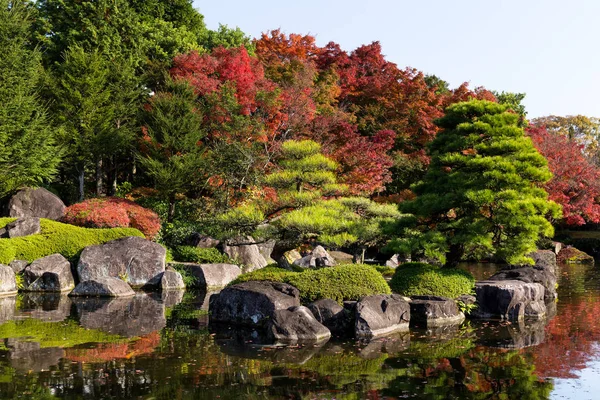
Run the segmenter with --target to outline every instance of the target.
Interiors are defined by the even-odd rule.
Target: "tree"
[[[532,120],[531,125],[538,127],[545,127],[548,132],[558,135],[562,135],[574,140],[584,147],[582,150],[586,156],[593,160],[598,165],[600,165],[600,119],[581,115],[564,117],[551,115],[550,116],[540,117]]]
[[[563,210],[563,222],[568,225],[582,225],[588,222],[599,223],[600,219],[600,169],[589,159],[585,157],[582,151],[583,146],[575,140],[563,135],[548,132],[545,128],[532,126],[525,130],[540,153],[548,160],[549,167],[553,174],[553,178],[543,186],[549,194],[550,199],[561,205]]]
[[[3,53],[0,62],[0,197],[4,197],[22,186],[37,185],[47,181],[55,175],[60,161],[60,151],[55,144],[55,133],[49,123],[45,108],[39,100],[38,87],[42,70],[40,61],[41,55],[38,50],[31,50],[30,28],[32,21],[32,9],[28,3],[20,1],[0,0],[0,47]]]
[[[442,130],[429,146],[431,165],[422,182],[413,188],[418,198],[403,204],[403,210],[412,213],[421,218],[423,230],[438,233],[443,239],[446,266],[454,266],[465,254],[495,256],[512,264],[533,262],[525,255],[536,249],[536,241],[541,237],[552,237],[553,227],[546,217],[560,218],[560,207],[548,199],[548,195],[541,186],[550,180],[551,176],[546,160],[537,152],[532,142],[518,125],[519,115],[507,111],[507,106],[485,101],[474,100],[469,102],[457,103],[448,108],[444,117],[437,121]]]
[[[143,134],[139,159],[146,172],[154,181],[155,187],[163,198],[169,202],[168,221],[172,222],[174,217],[177,194],[184,193],[194,188],[200,180],[205,165],[204,158],[205,149],[202,142],[206,135],[202,125],[203,115],[198,109],[196,98],[193,88],[185,81],[170,82],[168,91],[156,93],[151,99],[143,114]]]

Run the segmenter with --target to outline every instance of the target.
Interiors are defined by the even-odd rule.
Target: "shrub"
[[[302,302],[306,304],[320,299],[329,298],[341,303],[345,300],[358,300],[365,296],[377,294],[387,294],[391,293],[386,281],[376,269],[367,265],[343,265],[336,267],[332,267],[314,270],[308,270],[301,272],[294,272],[278,268],[268,267],[238,277],[233,283],[258,280],[265,281],[284,282],[296,287],[300,292]]]
[[[0,239],[0,264],[8,264],[16,259],[25,260],[31,262],[42,257],[57,253],[61,254],[71,260],[76,259],[84,248],[91,245],[103,244],[109,241],[129,236],[145,237],[139,230],[131,228],[96,229],[79,227],[41,218],[41,234],[7,239]],[[16,219],[13,218],[0,218],[0,228]]]
[[[393,291],[406,296],[423,295],[431,295],[455,298],[463,294],[468,294],[473,291],[475,280],[471,274],[462,270],[451,268],[443,268],[422,263],[407,263],[397,268],[395,273],[390,282],[390,286]]]
[[[229,263],[233,262],[225,255],[220,252],[215,248],[201,248],[190,246],[176,246],[173,252],[173,256],[176,261],[206,264]]]
[[[139,229],[148,239],[155,239],[161,227],[158,214],[137,204],[132,201],[120,198],[109,197],[92,199],[73,205],[67,208],[62,221],[77,226],[99,228],[124,228],[129,227]]]

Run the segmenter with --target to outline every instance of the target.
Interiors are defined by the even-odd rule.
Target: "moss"
[[[173,251],[173,257],[176,261],[185,262],[189,262],[205,264],[232,263],[231,259],[214,248],[201,248],[190,246],[177,246]]]
[[[109,241],[129,236],[135,236],[144,237],[142,233],[136,229],[129,228],[96,229],[79,227],[45,219],[41,219],[41,234],[7,239],[0,239],[0,264],[8,264],[16,259],[31,261],[53,254],[58,253],[71,260],[75,260],[84,248],[91,245],[103,244]],[[13,218],[0,218],[0,228],[16,219]]]
[[[390,282],[390,285],[393,291],[406,296],[423,295],[433,295],[454,298],[464,294],[470,294],[473,290],[475,281],[472,275],[465,271],[457,269],[439,267],[421,263],[407,263],[397,268],[395,273]]]
[[[390,289],[382,275],[373,267],[366,265],[342,265],[342,266],[297,272],[271,267],[266,268],[242,275],[236,279],[233,283],[249,281],[271,281],[288,283],[299,289],[302,303],[309,303],[319,299],[329,298],[339,302],[346,300],[357,300],[365,296],[376,294],[390,294]]]

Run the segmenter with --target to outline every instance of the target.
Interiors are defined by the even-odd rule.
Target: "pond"
[[[565,265],[560,268],[559,299],[551,321],[518,323],[466,322],[460,327],[398,334],[368,343],[331,341],[322,346],[265,347],[253,344],[251,338],[231,332],[212,332],[207,328],[206,295],[202,293],[137,294],[133,299],[103,300],[70,299],[63,295],[22,295],[0,299],[0,398],[46,399],[53,398],[79,399],[98,398],[125,399],[359,399],[411,398],[420,399],[597,399],[600,387],[600,279],[595,266]],[[494,266],[465,266],[478,272],[482,278],[493,271]]]

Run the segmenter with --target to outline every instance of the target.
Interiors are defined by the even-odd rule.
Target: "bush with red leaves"
[[[96,198],[72,205],[66,209],[65,215],[62,220],[63,222],[78,226],[100,228],[130,227],[138,229],[149,239],[154,239],[157,235],[161,227],[159,216],[153,211],[140,206],[132,201],[120,198],[108,197],[110,198]]]

